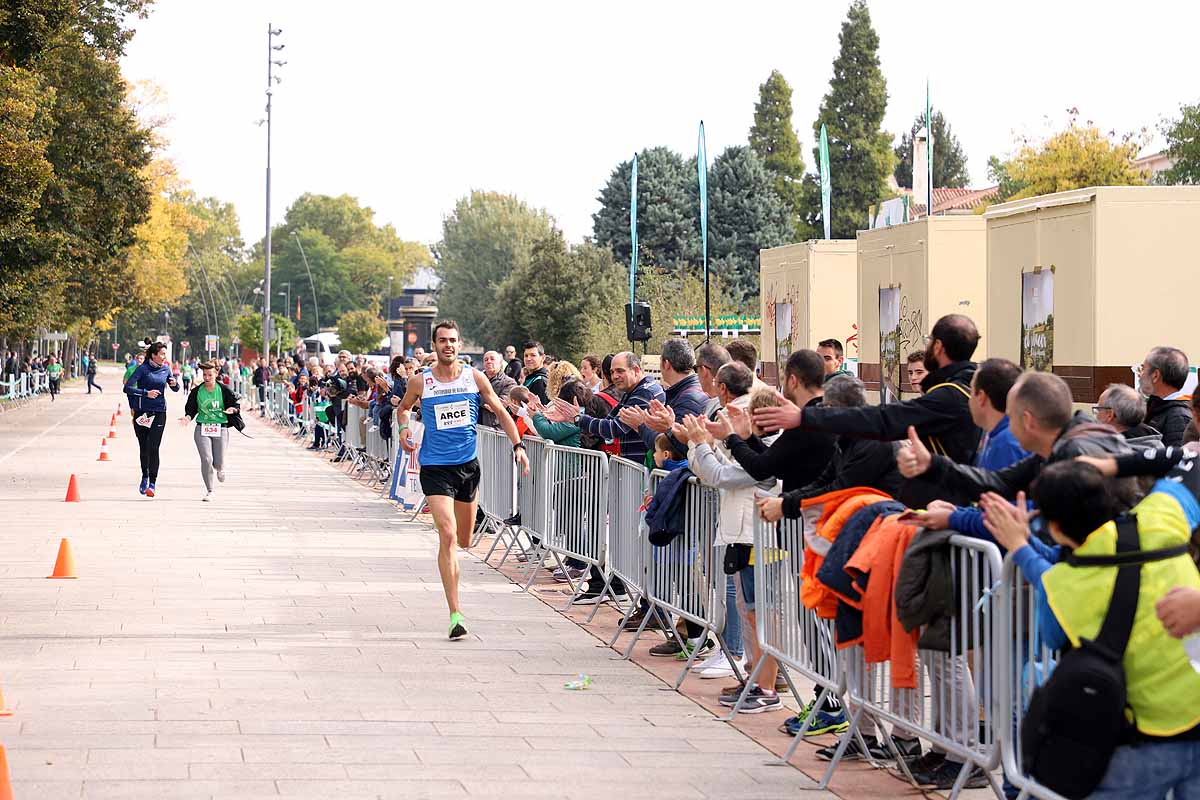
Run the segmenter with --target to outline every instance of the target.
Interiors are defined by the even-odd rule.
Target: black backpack
[[[1070,800],[1089,796],[1102,781],[1116,747],[1132,738],[1133,727],[1128,714],[1123,657],[1134,622],[1142,564],[1186,554],[1186,546],[1141,552],[1135,516],[1127,515],[1117,519],[1116,555],[1109,556],[1067,556],[1067,562],[1075,567],[1119,567],[1109,607],[1096,640],[1081,639],[1080,645],[1063,653],[1046,683],[1034,691],[1021,727],[1021,744],[1027,773],[1038,782]]]

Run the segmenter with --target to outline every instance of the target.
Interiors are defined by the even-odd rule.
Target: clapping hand
[[[1018,492],[1016,506],[996,493],[988,492],[981,496],[979,503],[984,512],[984,525],[998,543],[1008,551],[1014,552],[1027,544],[1029,537],[1029,514],[1027,510],[1025,492]]]
[[[684,427],[686,428],[688,441],[693,445],[704,444],[712,444],[713,438],[706,429],[704,418],[691,415],[684,418]]]
[[[545,407],[536,395],[531,395],[527,405],[528,411],[532,414],[544,414],[546,410]]]
[[[688,435],[687,430],[682,423],[673,423],[670,430],[671,434],[677,442],[684,443],[688,443]]]
[[[649,428],[659,433],[664,433],[668,431],[675,422],[675,415],[673,409],[665,405],[660,401],[655,399],[651,401],[647,410],[647,420],[645,423]]]
[[[621,408],[618,412],[618,418],[623,424],[632,429],[637,429],[647,422],[648,417],[645,410],[631,406]]]
[[[577,402],[568,403],[560,398],[555,397],[551,401],[551,407],[545,411],[546,418],[555,422],[572,422],[580,415],[581,410]]]
[[[714,420],[705,420],[705,427],[707,432],[715,439],[724,439],[733,434],[733,427],[729,415],[723,409]]]
[[[746,411],[739,407],[730,405],[723,410],[721,414],[726,415],[732,427],[733,432],[740,438],[744,440],[750,438],[752,434],[752,425],[750,416]]]

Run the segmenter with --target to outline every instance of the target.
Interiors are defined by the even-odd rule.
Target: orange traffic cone
[[[53,579],[76,579],[74,559],[72,548],[68,539],[64,538],[61,541],[56,561],[52,575],[47,577]]]
[[[122,406],[119,402],[117,408],[116,412],[116,416],[121,416],[122,414]]]
[[[107,445],[107,439],[102,439],[101,449],[99,454],[98,461],[110,461]]]
[[[114,412],[114,414],[110,416],[110,428],[115,427],[116,423],[116,415]]]
[[[110,422],[109,430],[106,438],[115,438],[117,435],[115,419]]]
[[[10,779],[6,753],[4,746],[0,744],[0,800],[14,800],[14,796]]]
[[[0,717],[12,716],[14,712],[6,706],[2,689],[0,687]]]
[[[80,498],[77,480],[75,474],[71,474],[67,491],[65,502],[80,502],[81,498]]]

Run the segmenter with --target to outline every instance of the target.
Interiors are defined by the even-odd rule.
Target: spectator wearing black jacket
[[[1192,419],[1191,409],[1182,391],[1189,374],[1189,362],[1185,352],[1173,347],[1159,346],[1151,350],[1139,368],[1138,389],[1147,399],[1145,423],[1161,433],[1163,444],[1167,446],[1181,446],[1184,442],[1184,436]]]
[[[925,361],[930,372],[921,383],[923,395],[902,402],[852,408],[809,407],[802,410],[792,403],[756,411],[755,422],[766,429],[801,427],[806,430],[843,436],[889,441],[905,439],[911,426],[929,450],[959,463],[970,463],[976,452],[981,432],[972,419],[968,403],[971,393],[970,384],[977,365],[970,360],[980,339],[976,325],[966,316],[953,314],[938,319],[927,342]],[[911,507],[918,508],[939,497],[959,503],[961,499],[940,494],[935,486],[907,483],[903,488],[901,500]]]
[[[709,429],[716,436],[724,438],[728,450],[750,476],[759,481],[773,477],[781,480],[784,492],[800,488],[817,479],[825,470],[836,452],[836,438],[831,433],[795,427],[785,430],[770,447],[766,447],[757,436],[750,435],[750,419],[745,415],[727,409]],[[784,394],[794,407],[808,411],[821,405],[825,373],[824,360],[813,350],[799,350],[790,355],[785,368]],[[769,425],[759,425],[766,431],[777,429]]]
[[[516,348],[512,345],[508,345],[505,349],[504,359],[505,363],[504,373],[516,383],[520,383],[523,366],[521,361],[516,357]]]
[[[802,500],[853,487],[871,487],[896,497],[903,482],[896,463],[896,443],[842,436],[838,441],[836,453],[820,476],[809,484],[785,493],[780,497],[763,498],[758,505],[765,520],[773,522],[784,516],[791,518],[799,517]],[[825,383],[823,403],[826,407],[841,408],[855,408],[867,405],[863,382],[844,372]]]
[[[964,494],[973,501],[986,492],[994,492],[1012,501],[1020,491],[1027,491],[1045,465],[1082,456],[1108,456],[1123,455],[1133,451],[1125,439],[1110,426],[1100,424],[1083,412],[1072,413],[1072,399],[1070,389],[1062,378],[1051,373],[1027,372],[1018,379],[1009,393],[1007,407],[1011,430],[1018,443],[1032,454],[1001,470],[991,470],[959,464],[942,455],[932,454],[916,436],[910,436],[910,446],[899,450],[898,459],[899,470],[907,479],[920,476],[943,487],[948,491]],[[1120,498],[1127,509],[1136,499],[1136,487],[1127,483],[1119,485]]]
[[[504,363],[499,353],[495,351],[489,351],[484,354],[483,363],[483,370],[497,396],[503,400],[507,397],[509,392],[516,384],[515,380],[508,376],[503,369]],[[500,425],[495,413],[485,407],[481,407],[479,413],[479,424],[488,427],[499,429]]]
[[[524,344],[523,356],[525,367],[524,373],[525,377],[522,385],[529,389],[545,405],[549,405],[550,401],[548,390],[548,372],[545,366],[545,353],[543,345],[537,341],[531,341]]]
[[[260,416],[265,416],[266,398],[266,388],[271,380],[271,371],[266,359],[258,359],[253,372],[252,383],[256,388],[260,412]]]

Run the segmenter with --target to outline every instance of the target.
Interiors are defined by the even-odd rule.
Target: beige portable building
[[[775,384],[789,354],[800,349],[814,349],[819,341],[832,338],[842,341],[850,370],[858,356],[856,319],[857,302],[856,242],[852,240],[810,240],[805,242],[760,250],[760,295],[762,311],[761,357],[765,382]]]
[[[928,217],[910,223],[858,232],[858,308],[860,375],[869,389],[880,389],[882,372],[880,351],[881,301],[885,297],[891,310],[885,311],[892,386],[902,395],[912,395],[905,369],[907,354],[925,349],[924,339],[937,319],[946,314],[961,313],[973,319],[982,337],[974,359],[982,359],[987,351],[989,334],[986,283],[986,242],[984,218],[974,215]]]
[[[1194,365],[1200,358],[1200,330],[1191,311],[1200,295],[1200,259],[1195,238],[1200,230],[1200,187],[1099,187],[1057,193],[995,205],[986,212],[988,263],[989,354],[1055,372],[1067,380],[1076,403],[1093,404],[1108,383],[1132,383],[1131,365],[1139,364],[1151,347],[1165,343],[1185,350]]]

